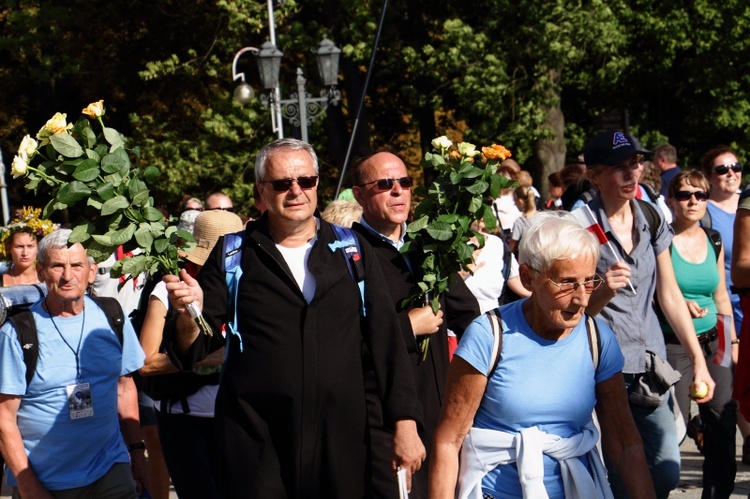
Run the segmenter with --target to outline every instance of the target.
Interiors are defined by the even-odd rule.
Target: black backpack
[[[39,345],[36,325],[31,311],[27,309],[18,312],[8,318],[15,329],[18,340],[23,350],[24,359],[24,363],[26,367],[26,382],[28,387],[36,370],[39,353]],[[123,344],[124,313],[119,303],[116,299],[109,297],[105,297],[89,296],[104,312],[121,345]]]

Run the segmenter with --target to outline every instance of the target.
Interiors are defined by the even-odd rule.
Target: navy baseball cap
[[[641,154],[646,155],[650,153],[643,149],[637,141],[632,137],[620,131],[606,131],[597,135],[588,142],[583,151],[585,163],[588,167],[597,165],[614,166],[623,163],[636,154]]]

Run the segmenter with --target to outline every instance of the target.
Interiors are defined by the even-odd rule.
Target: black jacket
[[[358,288],[340,251],[332,252],[327,245],[336,240],[330,225],[322,221],[308,260],[308,269],[316,281],[315,298],[308,304],[268,231],[265,217],[247,228],[241,263],[243,271],[238,294],[238,324],[244,350],[240,351],[238,341],[231,340],[217,400],[216,416],[221,452],[225,457],[225,481],[227,497],[310,498],[357,498],[365,496],[368,441],[364,378],[361,352],[364,343],[372,353],[378,395],[389,418],[422,420],[396,315],[378,261],[367,242],[360,243],[366,276],[365,294],[367,317],[360,317]],[[215,330],[227,320],[227,288],[221,267],[224,256],[220,239],[198,277],[204,292],[204,315]],[[214,338],[199,337],[189,353],[193,361],[215,349],[220,341],[215,334]]]
[[[439,300],[444,314],[444,321],[437,332],[431,335],[427,356],[423,362],[411,325],[408,312],[418,304],[402,307],[401,302],[412,294],[418,282],[403,257],[391,243],[374,234],[360,224],[354,223],[353,229],[367,239],[374,249],[383,270],[392,301],[391,305],[394,311],[398,311],[398,318],[405,345],[411,362],[413,376],[419,400],[422,405],[425,423],[420,435],[429,454],[432,447],[432,439],[438,423],[445,387],[449,363],[447,330],[451,329],[460,337],[468,326],[480,313],[479,305],[471,292],[457,275],[448,292]],[[390,459],[386,451],[391,438],[392,422],[379,406],[377,397],[370,397],[367,402],[374,449],[381,451],[373,459],[373,497],[398,497],[395,480],[390,468]],[[427,461],[413,478],[411,498],[427,497],[427,473],[429,465]],[[417,270],[419,255],[410,255],[412,269]],[[369,383],[368,392],[377,386]]]

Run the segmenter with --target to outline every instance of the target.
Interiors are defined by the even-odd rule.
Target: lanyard
[[[50,318],[55,329],[64,343],[70,350],[74,354],[76,362],[76,384],[80,384],[82,381],[80,361],[80,354],[79,356],[84,331],[85,319],[85,306],[82,315],[82,321],[80,334],[77,347],[75,351],[62,334],[55,321],[51,313],[50,314]],[[45,307],[49,314],[49,308],[47,307],[45,301]]]

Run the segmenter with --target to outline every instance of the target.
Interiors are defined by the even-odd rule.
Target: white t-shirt
[[[503,243],[498,237],[486,234],[485,245],[476,260],[476,265],[484,264],[476,270],[474,274],[467,277],[464,282],[477,300],[482,314],[488,311],[498,307],[498,300],[503,290],[505,283],[503,277],[504,262],[503,264],[504,250]],[[511,256],[511,265],[509,278],[513,278],[519,275],[519,267],[515,256]]]
[[[216,394],[217,396],[219,385],[204,385],[195,393],[186,397],[190,411],[189,415],[197,417],[214,417]],[[159,299],[169,311],[170,305],[166,285],[163,281],[156,284],[150,296]],[[176,403],[168,405],[168,412],[171,414],[184,414],[182,404]],[[161,406],[160,401],[154,400],[155,409],[160,410]]]
[[[289,267],[308,304],[313,300],[316,287],[314,276],[309,271],[307,265],[309,254],[314,244],[317,239],[317,235],[302,246],[293,248],[285,247],[277,244],[276,246]]]

